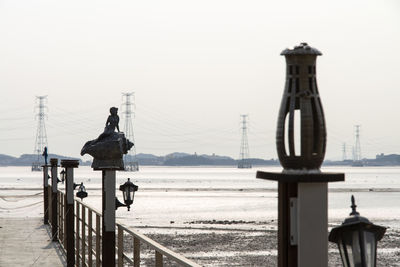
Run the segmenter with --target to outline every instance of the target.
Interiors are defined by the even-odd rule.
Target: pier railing
[[[145,247],[154,253],[154,266],[161,267],[168,261],[175,266],[200,266],[200,265],[176,253],[156,242],[148,237],[129,228],[117,222],[116,225],[117,232],[116,253],[118,267],[127,266],[132,266],[136,267],[140,266],[142,256],[148,258],[148,253],[144,255],[143,251]],[[78,199],[74,199],[75,237],[75,265],[85,267],[101,266],[102,262],[101,257],[101,236],[102,232],[101,219],[101,212],[87,205]],[[58,190],[57,198],[58,240],[65,252],[67,243],[66,233],[65,194]],[[50,206],[52,201],[49,201],[49,211],[52,210]],[[51,221],[51,214],[48,219]]]

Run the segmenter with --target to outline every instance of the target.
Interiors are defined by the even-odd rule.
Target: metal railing
[[[127,266],[132,266],[136,267],[140,266],[142,248],[145,246],[154,252],[154,266],[159,267],[163,267],[166,260],[174,263],[174,266],[200,266],[200,265],[176,253],[156,242],[148,237],[129,228],[117,222],[116,227],[117,232],[116,235],[117,240],[116,245],[117,258],[116,262],[118,267]],[[75,237],[75,265],[85,267],[101,266],[101,235],[102,231],[101,220],[101,212],[85,204],[78,199],[74,199]],[[58,190],[57,201],[57,212],[59,236],[59,241],[65,252],[66,248],[66,233],[65,194]],[[128,247],[132,247],[132,253],[128,252]]]

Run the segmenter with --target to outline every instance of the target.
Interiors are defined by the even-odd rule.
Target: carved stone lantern
[[[311,47],[306,43],[302,43],[292,49],[286,49],[280,54],[285,56],[286,60],[286,82],[278,118],[276,137],[276,141],[278,156],[282,166],[286,169],[319,169],[323,161],[325,155],[326,141],[326,130],[323,110],[318,90],[316,78],[316,57],[323,54],[316,49]],[[300,151],[296,151],[295,146],[295,131],[299,131],[301,139],[300,142]],[[300,129],[295,129],[295,114],[299,111]]]
[[[344,181],[344,173],[326,173],[319,171],[324,158],[326,146],[326,129],[324,115],[316,80],[316,57],[323,54],[316,49],[311,47],[306,43],[302,43],[292,49],[285,49],[281,54],[286,58],[286,76],[285,87],[277,120],[276,143],[278,157],[283,168],[282,172],[272,172],[258,171],[256,177],[262,179],[278,181],[278,267],[308,267],[312,266],[327,267],[328,259],[328,235],[327,231],[328,217],[328,182]]]

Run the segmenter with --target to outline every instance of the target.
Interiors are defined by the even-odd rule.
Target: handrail
[[[75,266],[101,266],[101,235],[102,231],[101,226],[101,212],[89,206],[78,199],[74,199],[75,213],[75,249],[76,255]],[[145,244],[151,249],[155,251],[155,267],[163,267],[164,258],[174,261],[179,265],[188,267],[192,266],[196,267],[200,267],[200,265],[165,247],[155,241],[144,235],[135,231],[120,223],[116,222],[117,235],[118,241],[116,245],[118,267],[122,267],[127,264],[132,265],[136,267],[140,266],[140,251],[141,243]],[[64,208],[65,206],[65,193],[58,191],[57,209],[59,224],[59,241],[65,251],[66,245],[66,231],[65,220],[66,216]],[[123,240],[126,235],[132,236],[133,242],[133,257],[126,254],[124,250]],[[96,217],[93,223],[93,214]]]
[[[130,234],[141,241],[146,244],[153,249],[169,259],[173,260],[179,264],[183,266],[200,266],[200,265],[169,249],[165,247],[153,240],[143,234],[134,231],[128,228],[120,223],[117,223],[118,231],[122,230]]]

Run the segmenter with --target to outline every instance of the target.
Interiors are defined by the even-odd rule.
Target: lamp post
[[[306,43],[302,43],[292,49],[285,49],[281,54],[286,58],[286,81],[278,117],[276,136],[276,144],[279,160],[284,169],[280,172],[268,172],[258,171],[256,177],[262,179],[278,181],[278,267],[327,267],[328,261],[328,234],[327,230],[328,218],[328,182],[344,181],[344,173],[327,173],[321,172],[320,167],[324,159],[326,148],[326,132],[325,119],[316,79],[316,58],[323,54],[316,49],[311,47]],[[295,133],[300,133],[300,138],[295,139]],[[301,125],[299,129],[295,129],[295,125]],[[301,142],[296,145],[297,139]],[[298,124],[294,120],[300,120]]]
[[[360,215],[356,210],[354,195],[351,198],[352,206],[351,204],[352,211],[349,217],[347,217],[341,225],[332,229],[329,235],[329,241],[336,243],[338,246],[344,267],[349,267],[353,266],[358,267],[376,267],[377,242],[381,240],[387,228],[381,226],[375,225],[366,218]]]
[[[121,203],[116,197],[116,209],[118,209],[118,207],[125,206],[126,206],[129,212],[130,208],[130,205],[132,205],[134,200],[134,195],[137,190],[138,192],[138,186],[134,184],[130,181],[130,178],[128,178],[126,182],[124,184],[120,185],[119,190],[122,191],[124,203],[126,204]]]

